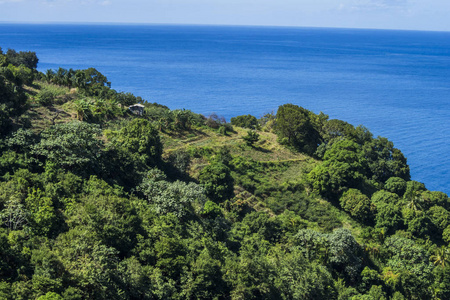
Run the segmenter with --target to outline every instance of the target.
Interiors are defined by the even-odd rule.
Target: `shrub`
[[[244,115],[231,118],[231,124],[235,126],[252,129],[256,129],[259,127],[258,124],[257,118],[253,116],[249,114],[250,115]]]

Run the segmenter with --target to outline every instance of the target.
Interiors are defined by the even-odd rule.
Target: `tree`
[[[220,299],[225,298],[230,291],[226,282],[224,281],[220,261],[213,259],[207,249],[204,249],[191,265],[189,270],[182,280],[184,282],[181,295],[186,299]]]
[[[233,126],[244,127],[242,128],[254,129],[252,130],[258,129],[258,120],[253,116],[249,114],[250,115],[241,115],[243,116],[232,117],[230,121]]]
[[[162,147],[158,131],[150,124],[150,122],[144,119],[134,119],[117,132],[114,132],[111,137],[112,144],[123,151],[132,158],[141,162],[148,166],[155,166],[161,161]]]
[[[113,248],[107,246],[97,239],[94,233],[87,228],[77,227],[59,235],[55,242],[52,250],[55,254],[56,258],[61,262],[64,272],[63,276],[69,280],[75,282],[82,292],[83,299],[118,299],[119,295],[122,294],[121,288],[123,284],[120,277],[120,270],[118,270],[118,251]]]
[[[320,125],[319,130],[322,141],[315,153],[319,158],[323,158],[324,152],[331,147],[333,143],[339,140],[347,138],[347,139],[351,139],[354,135],[355,128],[350,124],[344,121],[339,120],[335,119],[327,120],[328,116],[325,115],[321,117],[323,120]]]
[[[173,110],[172,113],[174,116],[174,128],[177,130],[189,130],[191,129],[192,121],[192,117],[193,113],[189,110],[183,110],[179,109],[177,110]]]
[[[318,232],[311,229],[300,229],[294,237],[295,245],[299,245],[299,250],[302,250],[304,257],[310,261],[314,260],[318,260],[324,262],[328,261],[328,249],[329,245],[326,235]]]
[[[402,227],[403,225],[402,208],[403,202],[398,195],[384,190],[380,190],[373,194],[371,198],[372,203],[376,206],[376,215],[375,219],[377,228],[384,228],[387,233],[391,233]]]
[[[439,266],[442,268],[444,268],[448,266],[450,259],[450,253],[447,247],[445,246],[440,246],[442,247],[436,249],[434,255],[430,256],[430,260],[432,261],[434,265]]]
[[[424,205],[425,209],[428,209],[434,206],[440,206],[448,210],[450,209],[450,201],[449,197],[445,193],[437,191],[430,191],[426,190],[421,193],[422,199],[423,197]]]
[[[375,221],[376,219],[376,228],[384,228],[386,233],[392,233],[404,226],[401,208],[395,204],[389,203],[387,204],[381,204],[376,207],[377,211]]]
[[[427,214],[431,221],[439,230],[439,232],[443,232],[446,227],[450,225],[450,212],[444,208],[445,207],[435,205],[428,210]]]
[[[442,234],[442,238],[445,242],[450,243],[450,225],[449,225],[443,230]]]
[[[302,152],[313,154],[316,150],[319,143],[319,135],[317,131],[313,126],[310,119],[310,112],[303,108],[292,104],[286,104],[279,107],[276,116],[276,131],[280,141]]]
[[[5,204],[5,208],[0,212],[0,220],[8,229],[13,231],[23,229],[23,227],[27,225],[30,218],[30,213],[23,204],[18,197],[14,196],[9,199]]]
[[[425,250],[410,239],[405,238],[398,235],[394,235],[386,239],[382,250],[385,260],[386,270],[389,269],[392,274],[396,274],[395,285],[397,290],[401,291],[405,295],[407,299],[429,299],[431,298],[429,286],[431,285],[433,267]],[[385,276],[384,280],[386,281],[390,277]]]
[[[121,257],[127,256],[135,246],[137,242],[137,235],[142,233],[140,217],[138,218],[136,210],[129,199],[114,195],[110,195],[115,191],[101,191],[107,195],[100,195],[92,192],[81,199],[81,203],[73,207],[68,215],[68,223],[71,228],[75,228],[79,226],[87,229],[96,234],[97,239],[107,246],[116,249]],[[110,188],[104,182],[106,189]]]
[[[155,211],[159,214],[165,214],[172,213],[179,218],[201,211],[206,201],[204,190],[200,185],[191,182],[187,183],[180,181],[176,181],[172,183],[165,180],[166,179],[165,174],[157,169],[152,169],[146,176],[139,187],[139,189],[147,198],[150,203],[154,205]]]
[[[28,195],[25,201],[27,208],[30,213],[30,226],[35,234],[45,236],[49,234],[53,226],[57,225],[56,224],[55,219],[56,219],[55,212],[53,205],[52,199],[48,197],[39,189],[35,189],[33,188]]]
[[[75,86],[81,89],[89,96],[103,96],[110,91],[111,84],[106,77],[94,68],[89,68],[85,70],[77,70],[73,76],[74,76],[73,82],[75,83]],[[56,76],[61,78],[62,82],[64,82],[64,74],[61,74],[61,76]]]
[[[433,272],[434,276],[435,279],[432,287],[434,291],[436,299],[450,299],[450,267],[449,266],[442,268],[443,267],[438,267],[434,268]]]
[[[308,175],[308,179],[314,189],[325,195],[336,195],[343,191],[346,187],[353,188],[361,188],[363,186],[364,178],[363,174],[365,173],[366,167],[366,162],[363,156],[361,158],[361,147],[356,143],[350,140],[339,140],[332,145],[330,149],[325,152],[323,163],[316,166]]]
[[[273,257],[269,257],[275,271],[273,277],[273,284],[281,295],[280,299],[336,299],[336,291],[334,287],[331,275],[326,268],[313,262],[308,261],[298,250],[294,250],[287,253],[280,251],[274,251]]]
[[[388,191],[392,193],[396,193],[398,196],[402,197],[406,190],[406,186],[407,186],[406,182],[403,178],[397,177],[390,177],[385,183],[385,184],[384,188]]]
[[[38,67],[37,66],[39,60],[36,55],[36,52],[27,51],[27,52],[22,51],[18,52],[12,49],[8,49],[6,53],[6,57],[9,63],[13,64],[13,65],[19,67],[17,66],[23,65],[28,68],[34,70]]]
[[[340,203],[342,208],[346,211],[353,217],[363,222],[370,222],[373,218],[373,213],[375,209],[370,200],[366,195],[362,194],[359,190],[355,189],[350,189],[344,193],[340,199]]]
[[[406,162],[406,159],[400,150],[393,147],[393,143],[387,139],[382,137],[377,138],[365,143],[362,148],[362,155],[366,158],[370,172],[368,177],[380,182],[384,182],[392,177],[399,177],[406,180],[410,180],[410,172],[409,167]]]
[[[11,118],[17,117],[23,113],[26,109],[26,99],[27,99],[22,87],[22,81],[19,77],[15,76],[11,70],[7,68],[0,68],[0,137],[7,134],[11,128]]]
[[[206,193],[211,199],[217,202],[221,202],[232,197],[234,189],[234,181],[232,177],[230,172],[230,168],[222,163],[218,162],[214,162],[207,166],[200,172],[199,179],[200,183],[204,185]]]
[[[425,185],[423,183],[419,182],[412,180],[414,181],[408,181],[407,183],[405,192],[403,198],[404,196],[404,199],[408,200],[419,195],[420,194],[424,191],[426,191]]]
[[[33,147],[32,153],[36,156],[53,163],[62,168],[81,173],[92,172],[94,173],[98,171],[97,165],[101,153],[100,151],[102,144],[101,140],[99,139],[101,132],[98,125],[81,122],[71,122],[64,124],[57,124],[45,130],[41,133],[41,141]]]
[[[49,292],[44,295],[36,299],[38,300],[65,300],[60,295],[54,292]]]
[[[356,282],[357,278],[361,272],[363,266],[362,253],[362,249],[356,241],[349,230],[341,228],[334,231],[334,232],[328,235],[329,249],[329,262],[335,271],[343,275],[349,282]]]
[[[247,133],[247,135],[242,138],[246,141],[247,145],[251,146],[259,140],[260,136],[256,131],[252,130],[248,130]]]
[[[17,66],[11,65],[11,64],[6,68],[8,68],[15,78],[16,83],[19,85],[23,85],[23,84],[27,85],[31,85],[32,84],[35,77],[35,73],[30,69],[23,65]]]

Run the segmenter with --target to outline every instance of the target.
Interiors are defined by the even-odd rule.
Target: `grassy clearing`
[[[277,142],[275,134],[266,132],[258,132],[260,139],[253,147],[247,145],[243,138],[247,133],[246,129],[235,127],[233,132],[226,135],[221,135],[215,130],[205,127],[201,127],[181,135],[173,136],[169,134],[163,134],[162,138],[166,155],[178,150],[186,150],[189,148],[209,148],[216,150],[222,147],[228,147],[232,156],[240,156],[261,162],[266,161],[280,162],[287,161],[298,161],[307,160],[308,157],[299,153],[294,153]]]

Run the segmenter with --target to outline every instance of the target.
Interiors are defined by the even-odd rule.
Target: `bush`
[[[211,128],[217,129],[218,128],[222,125],[226,124],[226,121],[224,117],[223,116],[219,117],[217,114],[213,113],[206,119],[205,124],[207,126]]]
[[[235,126],[251,129],[258,129],[258,122],[256,118],[256,117],[253,116],[249,114],[250,115],[244,115],[231,118],[231,124]]]
[[[38,103],[39,104],[43,106],[48,106],[52,105],[55,98],[54,94],[51,92],[47,90],[44,90],[38,94],[36,99]]]
[[[260,136],[256,131],[252,130],[248,130],[247,133],[247,135],[242,138],[246,141],[247,145],[251,146],[259,140]]]

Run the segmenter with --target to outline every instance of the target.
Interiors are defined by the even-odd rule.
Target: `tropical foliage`
[[[0,52],[0,299],[345,299],[450,299],[450,201],[445,193],[427,190],[424,184],[411,180],[406,159],[385,137],[374,138],[368,129],[328,117],[291,104],[282,105],[276,114],[268,114],[259,120],[251,115],[236,117],[230,123],[215,114],[205,117],[187,110],[171,110],[162,105],[149,103],[131,94],[114,92],[106,77],[94,69],[38,72],[35,52]],[[134,115],[126,106],[143,102],[144,115]]]

